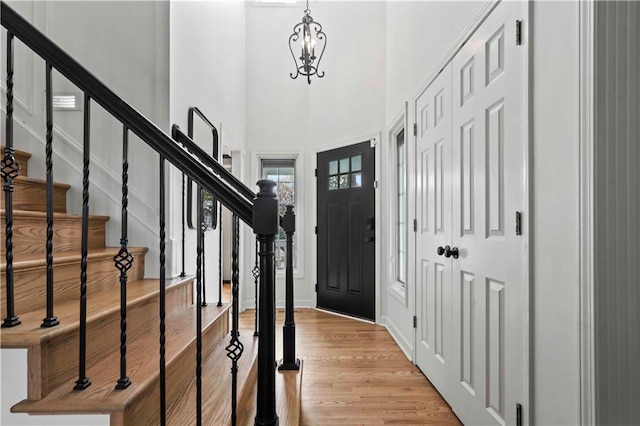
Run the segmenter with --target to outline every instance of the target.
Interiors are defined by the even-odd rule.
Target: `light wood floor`
[[[451,425],[461,424],[448,405],[420,371],[403,354],[385,328],[378,326],[310,309],[297,309],[295,314],[297,338],[297,356],[304,360],[301,425],[374,425],[378,424]],[[242,328],[253,326],[254,310],[247,310],[241,316]],[[277,319],[277,328],[280,333],[284,315],[279,309]],[[281,336],[278,336],[277,349],[279,355],[282,349]]]

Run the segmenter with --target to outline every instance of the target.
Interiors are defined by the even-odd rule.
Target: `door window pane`
[[[334,175],[338,174],[338,161],[336,160],[329,162],[329,175]]]
[[[352,157],[351,158],[351,171],[360,171],[361,169],[362,156],[361,155],[357,155]]]
[[[350,163],[349,158],[345,158],[340,160],[340,173],[348,173],[350,170]]]
[[[340,189],[349,188],[349,174],[342,174],[344,175],[340,175],[339,181],[339,185]]]
[[[328,189],[331,190],[335,190],[339,189],[338,184],[338,176],[332,176],[330,177],[329,178],[329,182]]]
[[[362,176],[360,172],[356,173],[352,173],[351,176],[351,186],[352,188],[361,187],[362,185]]]

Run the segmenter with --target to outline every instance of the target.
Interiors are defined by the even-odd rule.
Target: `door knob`
[[[443,247],[439,246],[438,248],[437,246],[437,254],[439,255],[443,255],[445,253],[445,249]],[[449,247],[448,245],[447,247]]]
[[[372,235],[371,237],[367,237],[365,238],[365,242],[370,243],[374,241],[374,237]]]
[[[459,256],[459,251],[457,247],[449,248],[451,247],[447,245],[444,250],[444,254],[446,258],[452,257],[456,260]]]

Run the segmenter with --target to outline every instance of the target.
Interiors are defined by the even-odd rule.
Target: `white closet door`
[[[452,106],[451,89],[451,67],[449,64],[416,101],[415,107],[417,128],[415,168],[417,177],[416,190],[417,233],[416,238],[416,304],[417,317],[416,338],[416,361],[418,366],[446,399],[448,394],[447,387],[450,382],[449,374],[452,357],[451,276],[452,261],[436,253],[438,248],[450,244],[452,228],[451,203],[451,110]]]
[[[520,4],[501,2],[452,61],[453,85],[453,129],[452,200],[453,206],[452,245],[459,249],[459,259],[453,260],[452,273],[453,322],[452,327],[453,373],[454,377],[450,403],[458,416],[466,424],[504,425],[516,423],[516,403],[525,403],[524,374],[524,326],[527,314],[523,307],[525,280],[523,273],[524,237],[516,235],[516,212],[522,212],[524,204],[524,148],[526,139],[524,133],[524,47],[515,44],[515,26]]]

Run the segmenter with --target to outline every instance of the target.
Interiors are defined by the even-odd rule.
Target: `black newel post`
[[[286,234],[286,282],[285,321],[283,327],[283,360],[278,370],[300,370],[300,360],[296,358],[295,343],[294,299],[293,272],[293,237],[295,230],[295,216],[292,205],[288,205],[282,220],[282,226]]]
[[[255,425],[279,425],[279,419],[276,412],[275,385],[275,370],[276,366],[275,353],[275,237],[278,231],[278,201],[275,191],[276,183],[269,180],[261,180],[257,183],[260,189],[254,202],[253,217],[254,232],[257,236],[259,244],[260,272],[259,315],[259,325],[260,335],[258,349],[257,405],[256,412]]]

